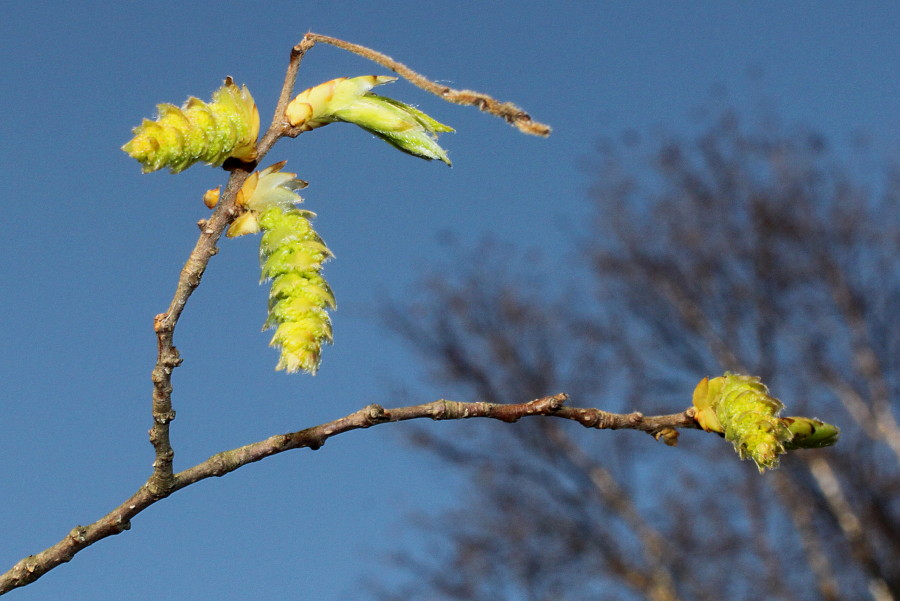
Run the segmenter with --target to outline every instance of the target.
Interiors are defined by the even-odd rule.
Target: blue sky
[[[566,232],[581,220],[592,176],[584,169],[599,138],[631,129],[681,132],[691,127],[690,111],[716,97],[747,109],[768,101],[786,121],[809,124],[843,145],[865,133],[878,153],[897,158],[900,123],[900,6],[895,2],[462,2],[80,3],[12,1],[4,5],[0,42],[4,235],[0,238],[2,429],[0,443],[0,557],[2,568],[61,539],[74,525],[92,522],[125,499],[150,473],[150,371],[156,357],[152,318],[167,307],[180,268],[196,238],[202,192],[225,181],[223,171],[197,166],[175,177],[165,172],[147,175],[119,149],[142,118],[154,116],[156,103],[208,97],[227,74],[248,85],[268,123],[291,47],[309,30],[371,46],[438,80],[513,101],[555,128],[549,140],[529,137],[473,109],[444,104],[401,82],[384,93],[412,103],[458,130],[441,138],[455,164],[452,169],[403,155],[351,125],[336,125],[276,145],[266,163],[283,159],[309,183],[305,206],[318,213],[317,227],[337,256],[325,271],[338,297],[334,344],[316,377],[273,372],[277,356],[260,330],[267,290],[257,285],[256,239],[225,240],[181,320],[175,341],[185,360],[174,376],[176,469],[187,468],[218,451],[339,417],[373,401],[389,405],[435,400],[443,391],[426,383],[413,386],[423,396],[396,396],[397,384],[415,382],[422,368],[382,324],[377,311],[387,297],[401,295],[446,254],[446,233],[471,243],[487,235],[524,245],[540,237],[567,252]],[[389,582],[393,567],[379,558],[416,535],[405,519],[416,508],[432,512],[459,502],[459,480],[434,460],[417,454],[403,440],[404,425],[387,425],[334,438],[322,450],[287,453],[180,492],[137,517],[131,531],[99,543],[10,598],[113,599],[214,598],[220,601],[278,596],[332,600],[364,597],[359,578],[377,573]],[[302,65],[297,91],[335,77],[385,73],[382,68],[322,45],[312,50]]]

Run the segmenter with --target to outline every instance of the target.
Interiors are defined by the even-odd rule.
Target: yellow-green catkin
[[[280,349],[281,355],[276,368],[290,372],[305,371],[314,375],[320,365],[322,345],[332,342],[332,326],[327,310],[336,308],[334,296],[328,284],[321,274],[322,264],[333,255],[312,227],[310,212],[273,206],[260,213],[258,220],[263,233],[260,245],[260,255],[263,280],[272,280],[265,329],[275,328],[270,345]]]
[[[786,452],[785,444],[793,435],[787,426],[778,416],[784,405],[776,398],[768,394],[768,389],[758,377],[730,373],[726,372],[725,376],[701,381],[694,393],[694,405],[697,410],[696,419],[705,430],[724,433],[725,438],[732,442],[741,459],[752,459],[760,471],[777,467],[780,455]]]
[[[835,444],[838,440],[840,431],[838,427],[815,418],[793,416],[778,417],[784,406],[778,399],[770,395],[767,387],[756,377],[726,372],[724,376],[712,379],[704,378],[695,388],[693,399],[696,421],[704,430],[721,433],[731,442],[742,459],[753,459],[760,472],[778,467],[779,455],[792,450],[821,448]]]
[[[256,158],[256,141],[259,130],[259,114],[255,103],[246,86],[238,87],[231,78],[226,78],[224,85],[213,93],[212,101],[207,103],[191,96],[181,108],[171,104],[158,104],[158,118],[154,121],[146,119],[133,130],[134,137],[121,148],[141,164],[145,173],[168,167],[172,173],[177,173],[198,162],[204,162],[219,167],[228,157],[248,162]]]
[[[296,207],[302,200],[296,192],[307,184],[296,178],[296,174],[281,171],[285,163],[281,162],[251,174],[237,194],[235,204],[242,212],[230,226],[227,235],[232,237],[261,232],[260,257],[263,281],[271,281],[268,314],[264,329],[275,328],[275,333],[269,344],[280,349],[281,354],[276,369],[292,372],[304,371],[315,375],[320,363],[322,346],[332,341],[332,329],[328,310],[336,307],[333,293],[321,274],[322,265],[333,255],[313,228],[314,213]]]

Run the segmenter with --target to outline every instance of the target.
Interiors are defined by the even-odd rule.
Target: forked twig
[[[647,432],[658,438],[662,432],[674,432],[674,428],[697,428],[692,409],[674,415],[644,416],[639,413],[617,414],[596,409],[565,407],[566,395],[560,394],[517,404],[504,404],[481,402],[470,403],[440,400],[420,405],[389,409],[373,404],[346,416],[324,424],[287,434],[273,436],[261,441],[216,454],[200,464],[173,475],[171,487],[154,491],[145,484],[122,504],[99,520],[87,526],[78,526],[59,542],[39,553],[22,559],[0,577],[0,594],[33,582],[52,569],[72,559],[77,553],[100,540],[130,529],[130,520],[155,503],[183,488],[207,478],[222,476],[243,466],[286,451],[303,448],[318,449],[330,438],[342,433],[381,424],[415,419],[454,420],[473,418],[488,418],[510,423],[526,417],[555,417],[576,421],[586,427],[598,429],[633,429]],[[671,435],[663,435],[670,445]]]
[[[150,431],[150,438],[155,450],[154,472],[147,484],[155,494],[160,495],[173,485],[173,467],[174,451],[170,445],[169,425],[176,415],[171,402],[171,373],[182,362],[173,342],[173,335],[178,319],[190,296],[197,287],[209,261],[217,251],[217,241],[236,215],[233,199],[252,169],[290,129],[283,116],[293,91],[301,62],[307,51],[320,41],[357,54],[393,70],[417,86],[451,102],[476,106],[486,112],[499,116],[526,133],[547,136],[551,130],[548,126],[532,121],[529,115],[511,103],[499,102],[487,95],[466,90],[459,91],[435,83],[388,56],[363,46],[309,32],[291,51],[290,58],[272,122],[258,144],[256,164],[236,164],[211,219],[201,222],[201,234],[180,275],[176,290],[167,312],[157,316],[154,325],[158,343],[158,359],[151,376],[154,384],[152,411],[153,425]]]
[[[262,441],[224,452],[180,473],[173,471],[174,451],[170,443],[169,426],[175,415],[171,400],[173,370],[182,362],[173,340],[176,325],[192,293],[198,287],[209,261],[218,252],[217,241],[236,215],[235,196],[255,166],[290,129],[284,118],[303,56],[318,42],[331,44],[370,59],[396,72],[417,86],[453,103],[477,106],[483,111],[499,116],[526,133],[547,136],[551,128],[531,120],[529,115],[511,103],[501,103],[484,94],[438,85],[391,58],[367,48],[325,36],[309,33],[293,49],[273,120],[257,146],[257,157],[254,163],[225,164],[232,173],[212,215],[199,223],[201,233],[180,274],[174,295],[166,312],[156,316],[154,323],[158,347],[157,361],[152,373],[153,386],[152,407],[153,425],[149,433],[155,454],[152,474],[142,486],[124,502],[101,519],[87,526],[78,526],[59,542],[39,553],[22,559],[0,577],[0,595],[35,581],[48,571],[70,560],[81,550],[102,539],[130,529],[130,520],[148,507],[178,490],[205,478],[222,475],[247,464],[284,451],[303,447],[318,448],[330,437],[340,433],[381,423],[421,418],[444,420],[482,417],[511,422],[526,416],[556,416],[578,421],[587,427],[640,429],[671,442],[675,427],[697,427],[690,413],[645,418],[639,414],[618,415],[594,409],[563,408],[564,394],[515,405],[443,401],[389,410],[372,405],[338,420],[289,434],[274,436]]]

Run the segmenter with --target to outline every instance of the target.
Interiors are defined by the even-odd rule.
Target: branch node
[[[69,534],[69,537],[75,541],[81,544],[86,543],[86,538],[87,528],[83,526],[79,525],[72,529]]]
[[[604,429],[611,427],[613,423],[608,413],[596,409],[578,408],[572,410],[572,417],[584,426],[589,428]]]
[[[176,415],[175,410],[166,411],[154,414],[153,418],[156,423],[161,425],[165,425],[169,423],[175,419]]]
[[[159,472],[155,471],[145,485],[146,488],[155,501],[166,497],[173,492],[175,480],[174,476],[170,473]],[[158,461],[154,461],[153,468],[156,469]]]
[[[364,408],[363,413],[365,421],[362,427],[369,427],[389,420],[389,415],[381,405],[373,403]]]
[[[559,393],[552,396],[546,397],[542,400],[546,401],[548,410],[548,412],[554,412],[561,408],[569,398],[567,394],[563,393]]]
[[[440,399],[431,403],[428,412],[431,419],[436,421],[444,419],[447,414],[449,409],[448,404],[449,401],[445,399]]]
[[[24,565],[26,571],[30,574],[34,573],[38,567],[35,555],[30,555],[22,561],[22,565]]]
[[[167,313],[159,313],[154,318],[154,331],[157,335],[168,329],[166,326]]]
[[[644,419],[644,415],[640,412],[632,412],[626,416],[627,423],[631,426],[636,426],[642,423]]]

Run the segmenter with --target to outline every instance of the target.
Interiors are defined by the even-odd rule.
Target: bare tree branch
[[[664,537],[644,519],[633,500],[610,473],[607,469],[593,459],[576,444],[559,427],[551,426],[548,430],[551,440],[574,465],[588,475],[597,492],[606,504],[612,508],[631,528],[640,542],[644,558],[644,564],[649,567],[645,569],[641,566],[632,566],[629,571],[642,574],[640,579],[630,579],[650,601],[680,601],[670,572],[667,567],[670,548]]]
[[[825,550],[826,544],[821,533],[817,532],[813,520],[813,512],[808,502],[801,496],[796,494],[788,476],[783,472],[777,472],[772,476],[775,481],[773,488],[789,512],[794,523],[800,534],[800,539],[811,571],[815,574],[822,601],[837,601],[841,599],[839,584],[834,576],[834,568]]]
[[[339,419],[292,433],[273,436],[261,441],[216,454],[205,461],[174,475],[171,486],[164,489],[152,488],[153,478],[119,506],[93,524],[75,527],[64,539],[40,553],[25,558],[0,577],[0,594],[31,583],[48,571],[72,559],[77,553],[98,541],[129,529],[131,519],[155,503],[177,491],[206,478],[222,476],[243,466],[286,451],[303,448],[318,449],[332,436],[380,424],[426,418],[439,421],[473,418],[486,418],[511,423],[525,417],[557,417],[575,421],[588,428],[599,429],[634,429],[654,435],[665,429],[698,428],[690,410],[677,414],[657,416],[644,416],[639,413],[619,414],[588,408],[567,407],[563,405],[567,397],[564,393],[517,404],[504,404],[481,402],[470,403],[442,400],[420,405],[388,409],[373,404]]]
[[[500,117],[524,133],[540,136],[548,136],[552,130],[549,126],[532,120],[529,114],[510,102],[500,102],[486,94],[470,90],[458,90],[435,83],[401,63],[384,54],[360,45],[323,35],[308,32],[304,37],[304,43],[308,43],[310,48],[316,42],[329,44],[356,54],[383,66],[397,73],[414,85],[451,103],[474,106],[485,112]]]

